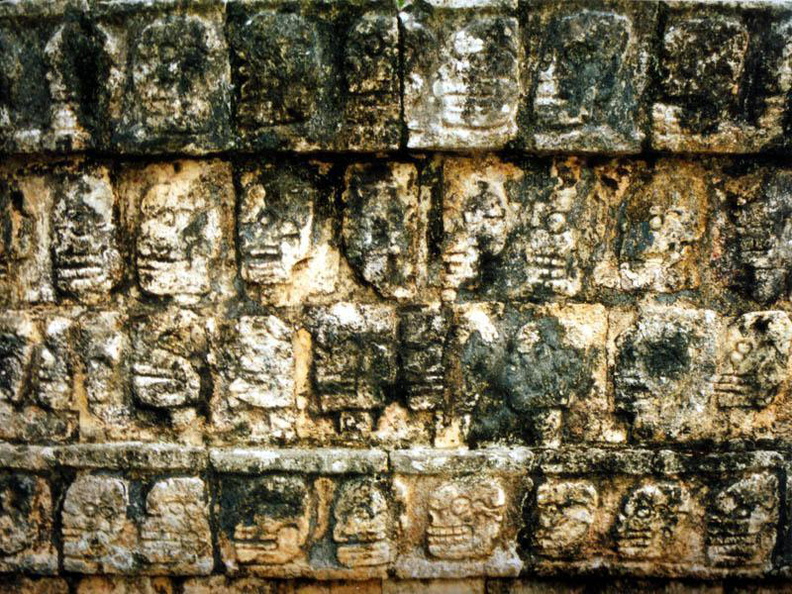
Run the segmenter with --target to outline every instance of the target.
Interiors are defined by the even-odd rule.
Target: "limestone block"
[[[97,115],[99,98],[94,91],[107,72],[103,57],[101,34],[89,18],[86,0],[41,3],[7,4],[0,9],[0,69],[3,73],[0,83],[0,147],[5,152],[31,153],[45,150],[63,152],[85,150],[96,146],[100,121]]]
[[[792,78],[790,74],[792,11],[785,5],[715,2],[702,5],[673,1],[668,3],[668,14],[662,34],[659,56],[658,91],[652,110],[653,146],[658,149],[679,152],[751,153],[783,145],[789,106],[788,97]]]
[[[427,269],[427,224],[429,206],[419,191],[417,169],[413,164],[393,162],[383,163],[355,164],[347,168],[343,195],[344,213],[342,228],[345,254],[352,267],[365,283],[372,285],[379,294],[389,298],[408,299],[415,296],[417,288],[425,284]]]
[[[398,70],[398,30],[394,6],[386,2],[361,2],[350,0],[331,4],[315,3],[299,6],[276,0],[261,0],[253,2],[233,1],[228,6],[229,32],[236,99],[236,125],[239,143],[243,148],[259,149],[369,151],[397,148],[400,139]]]
[[[522,103],[519,116],[520,134],[518,144],[537,151],[589,153],[640,153],[648,126],[648,99],[646,92],[650,81],[649,70],[654,58],[652,45],[656,28],[658,4],[653,2],[585,1],[559,3],[542,0],[523,2],[519,8],[524,34],[527,67],[522,70],[526,101]]]
[[[423,307],[412,307],[401,310],[399,314],[399,347],[401,359],[400,372],[400,382],[406,393],[406,400],[408,408],[415,411],[428,410],[435,410],[442,407],[447,396],[447,347],[451,323],[449,312],[443,311],[437,304]]]
[[[0,476],[0,543],[0,570],[7,572],[30,572],[40,574],[56,573],[57,569],[57,553],[54,546],[52,530],[53,520],[53,498],[49,483],[44,479],[31,474],[15,472],[3,472]]]
[[[470,416],[468,438],[471,444],[516,443],[555,447],[564,442],[612,440],[609,417],[613,411],[607,396],[607,368],[606,351],[607,323],[605,309],[596,305],[571,305],[563,307],[540,307],[519,309],[491,304],[469,304],[458,308],[459,323],[455,330],[454,353],[463,382],[455,407],[456,414]]]
[[[228,147],[230,140],[231,88],[229,52],[224,33],[224,7],[222,3],[208,0],[182,6],[175,3],[121,3],[104,0],[97,3],[95,17],[103,42],[104,58],[109,65],[109,74],[102,82],[107,104],[105,113],[109,123],[105,144],[113,150],[128,153],[174,152],[196,154],[218,151]]]
[[[466,298],[515,299],[546,299],[555,296],[573,296],[581,291],[585,273],[590,267],[604,229],[599,201],[591,194],[593,186],[592,170],[578,159],[526,160],[501,161],[493,157],[476,158],[450,158],[443,163],[443,228],[441,285],[445,299],[453,299],[460,295]]]
[[[308,324],[312,337],[312,368],[313,388],[317,401],[319,414],[336,418],[338,432],[351,438],[365,437],[372,429],[375,417],[385,406],[387,393],[397,379],[397,319],[395,310],[389,306],[357,305],[350,303],[339,303],[331,307],[314,309],[309,316]]]
[[[127,168],[120,183],[125,224],[130,236],[135,237],[134,253],[136,280],[144,294],[186,304],[198,303],[203,299],[217,299],[228,293],[233,260],[232,237],[233,184],[230,167],[225,162],[214,161],[180,161]]]
[[[213,425],[217,430],[254,443],[269,442],[289,442],[295,439],[297,407],[295,383],[294,328],[289,323],[273,315],[246,315],[230,321],[223,327],[223,337],[214,350],[218,375],[221,380],[216,388],[211,404]]]
[[[314,475],[307,469],[298,473],[264,473],[252,475],[225,475],[221,477],[217,512],[220,526],[219,547],[227,572],[232,575],[245,574],[267,577],[309,577],[320,580],[335,579],[361,580],[384,577],[395,553],[393,507],[389,484],[375,477],[334,474]]]
[[[399,14],[403,34],[404,52],[404,117],[408,132],[407,147],[418,149],[460,150],[501,148],[517,135],[516,117],[521,93],[520,77],[521,47],[515,0],[491,0],[474,2],[434,0],[430,2],[407,2]]]
[[[483,450],[481,458],[465,460],[465,465],[473,469],[465,473],[454,473],[454,452],[440,456],[440,464],[428,467],[421,464],[401,463],[395,468],[394,489],[399,501],[399,553],[395,565],[396,575],[401,578],[450,578],[518,575],[523,565],[517,554],[516,538],[521,526],[521,504],[532,483],[522,468],[496,469],[489,467],[487,452]],[[408,460],[413,455],[410,451],[400,454]],[[451,468],[441,462],[451,458]],[[463,451],[458,456],[468,458]]]
[[[298,304],[307,299],[330,295],[338,289],[340,254],[333,235],[332,202],[332,179],[328,172],[329,164],[270,160],[263,162],[258,159],[240,164],[236,169],[240,188],[238,199],[237,242],[239,253],[239,272],[246,285],[248,295],[261,301],[278,305]]]

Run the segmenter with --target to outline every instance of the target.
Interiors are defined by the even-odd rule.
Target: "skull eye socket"
[[[450,508],[453,514],[459,516],[463,516],[469,514],[471,509],[471,502],[469,498],[463,496],[455,498],[452,503]]]
[[[644,503],[638,506],[635,511],[635,517],[642,519],[647,519],[652,515],[652,511],[650,506]]]
[[[554,212],[548,216],[546,222],[548,230],[553,233],[559,233],[563,231],[566,227],[566,218],[564,214],[559,212]]]
[[[663,216],[659,215],[655,215],[650,219],[649,224],[650,229],[656,231],[661,229],[663,225],[664,221]]]

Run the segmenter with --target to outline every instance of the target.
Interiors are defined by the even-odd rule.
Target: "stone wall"
[[[792,2],[569,0],[0,0],[0,557],[0,592],[64,593],[527,594],[538,592],[698,592],[710,594],[792,591],[792,98]]]

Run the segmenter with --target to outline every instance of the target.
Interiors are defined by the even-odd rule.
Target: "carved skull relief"
[[[651,559],[661,557],[666,554],[667,548],[677,535],[677,528],[681,514],[687,513],[686,503],[687,495],[681,486],[669,483],[650,483],[635,488],[625,497],[616,521],[615,530],[616,546],[621,556],[631,559]]]
[[[792,323],[786,313],[775,311],[750,313],[743,316],[729,328],[725,347],[726,355],[720,363],[719,373],[714,381],[719,406],[726,408],[763,408],[774,400],[787,376],[790,356],[790,340],[792,340]]]
[[[344,69],[348,91],[353,94],[363,96],[367,95],[397,93],[398,89],[397,59],[398,31],[396,18],[386,14],[368,13],[358,19],[348,33],[344,57]]]
[[[598,495],[594,485],[587,481],[548,481],[538,487],[536,496],[537,520],[533,535],[534,543],[542,555],[552,557],[564,557],[575,554],[585,542],[590,532],[598,502]]]
[[[50,538],[52,502],[50,489],[45,481],[32,475],[18,474],[0,475],[0,559],[23,554],[27,551],[32,552],[39,546],[42,540]]]
[[[775,543],[776,526],[779,518],[778,501],[778,478],[769,474],[753,474],[715,491],[707,512],[706,525],[706,545],[707,557],[715,566],[740,567],[768,563],[770,554]]]
[[[506,495],[503,487],[497,479],[474,478],[469,480],[458,480],[444,484],[429,496],[429,520],[426,530],[427,548],[430,555],[438,559],[461,560],[486,558],[493,553],[501,533],[506,503]]]
[[[334,509],[335,526],[333,530],[333,539],[337,544],[337,556],[340,563],[348,567],[385,565],[391,561],[392,556],[391,545],[388,539],[389,522],[388,501],[380,488],[372,481],[364,479],[344,483],[337,497]]]
[[[29,372],[34,350],[35,328],[31,322],[23,317],[5,315],[0,318],[0,399],[13,403],[20,403],[25,397],[26,379]]]
[[[244,488],[245,499],[235,501],[235,509],[231,510],[231,535],[238,562],[245,565],[280,565],[293,562],[304,555],[303,548],[308,538],[312,506],[308,486],[304,480],[298,477],[270,476],[250,480],[249,484]]]

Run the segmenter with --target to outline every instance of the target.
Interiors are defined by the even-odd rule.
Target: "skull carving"
[[[729,328],[727,344],[728,353],[720,366],[720,373],[716,376],[715,385],[719,406],[726,408],[764,408],[772,402],[786,378],[790,355],[790,340],[792,336],[792,325],[786,313],[769,311],[743,315],[736,324]]]
[[[34,326],[30,321],[15,315],[7,315],[0,318],[0,399],[13,403],[20,403],[25,396],[25,382],[30,371],[30,365],[33,357],[35,332]]]
[[[333,539],[337,544],[337,556],[340,563],[349,567],[386,565],[392,558],[391,546],[388,540],[388,502],[380,488],[368,480],[358,480],[345,484],[340,490],[334,510],[335,526],[333,532]]]
[[[586,481],[555,481],[542,484],[537,490],[537,520],[533,536],[534,542],[542,555],[550,557],[564,557],[574,554],[584,544],[594,520],[595,511],[598,504],[598,495],[593,485]]]
[[[444,125],[450,128],[485,129],[509,128],[513,123],[519,97],[516,22],[512,19],[490,17],[476,19],[465,27],[453,33],[447,41],[447,58],[438,70],[432,89],[441,106],[441,118]]]
[[[97,172],[74,179],[67,180],[55,204],[53,216],[53,256],[56,285],[59,291],[71,295],[79,296],[95,294],[106,294],[116,283],[120,274],[121,258],[116,245],[116,230],[113,218],[114,195],[106,172]]]
[[[715,566],[738,567],[760,564],[766,562],[775,543],[776,526],[779,518],[778,501],[778,480],[775,476],[767,474],[754,474],[729,485],[716,492],[707,512],[707,525],[706,548],[708,558]]]
[[[36,239],[36,215],[28,201],[20,190],[0,181],[0,279],[13,279],[22,263],[33,257]]]
[[[743,273],[743,285],[753,298],[762,303],[767,303],[785,295],[789,288],[789,278],[792,271],[792,173],[780,171],[772,174],[761,184],[762,189],[760,194],[751,197],[739,196],[736,200],[736,222],[738,257]]]
[[[554,128],[575,127],[588,124],[601,125],[618,90],[614,85],[623,63],[630,32],[629,20],[624,16],[586,10],[574,15],[562,17],[554,24],[548,37],[537,77],[537,85],[534,97],[534,110],[540,123]]]
[[[446,483],[429,496],[429,520],[426,531],[428,553],[433,557],[440,559],[457,560],[480,559],[489,557],[494,551],[501,533],[506,505],[506,496],[504,488],[497,479],[474,478]]]
[[[121,479],[103,476],[84,476],[76,479],[69,488],[64,501],[62,531],[63,536],[64,566],[69,571],[84,571],[88,569],[95,571],[99,568],[107,566],[118,567],[132,564],[130,552],[123,546],[123,532],[127,522],[127,508],[129,504],[127,483]]]
[[[444,216],[444,222],[449,222],[445,232],[447,237],[442,256],[444,271],[443,287],[449,295],[467,282],[473,280],[478,276],[480,259],[485,256],[495,256],[504,249],[508,228],[507,217],[509,206],[506,188],[503,182],[489,180],[474,175],[465,186],[465,191],[451,195]]]
[[[250,282],[265,285],[284,283],[290,280],[292,272],[296,265],[308,257],[312,244],[311,237],[316,189],[301,179],[287,172],[279,172],[265,184],[254,182],[245,185],[242,192],[238,232],[240,251],[242,257],[241,272],[244,279]]]
[[[146,497],[146,517],[141,525],[142,553],[148,563],[161,566],[184,565],[200,566],[208,571],[212,568],[211,537],[207,510],[204,503],[205,489],[203,481],[197,478],[169,478],[156,483]]]
[[[303,548],[308,538],[312,506],[308,488],[304,480],[296,477],[272,476],[253,480],[244,487],[244,499],[237,500],[236,509],[232,511],[232,538],[239,563],[251,565],[281,565],[294,561],[303,554]]]
[[[632,559],[651,559],[663,556],[676,535],[676,530],[681,514],[686,513],[687,494],[680,486],[667,483],[652,483],[635,488],[625,499],[616,521],[615,534],[617,549],[622,556]]]
[[[49,520],[46,514],[51,513],[43,507],[51,503],[49,488],[43,481],[32,476],[11,474],[0,476],[0,556],[12,556],[34,547],[40,537],[40,533],[43,523]]]
[[[398,44],[398,31],[396,18],[383,14],[369,13],[362,16],[350,30],[346,44],[344,62],[348,92],[361,95],[398,93],[398,76],[396,72],[396,54],[394,49]]]

